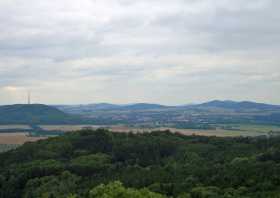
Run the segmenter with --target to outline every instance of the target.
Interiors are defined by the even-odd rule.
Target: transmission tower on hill
[[[27,101],[29,106],[31,103],[31,95],[29,90],[28,92],[28,96]]]

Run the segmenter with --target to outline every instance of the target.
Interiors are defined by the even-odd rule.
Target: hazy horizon
[[[138,102],[121,103],[105,102],[101,102],[83,103],[43,103],[31,102],[31,104],[35,104],[52,105],[87,105],[102,104],[106,104],[121,105],[125,105],[142,104],[140,103],[147,104],[151,104],[169,106],[177,106],[192,105],[201,104],[214,101],[221,101],[226,102],[224,101],[239,102],[250,102],[257,103],[274,105],[278,105],[279,106],[280,104],[274,103],[262,102],[246,100],[230,100],[216,99],[212,99],[214,100],[210,100],[198,102],[193,102],[181,104],[168,104],[153,102],[144,102],[146,101]],[[15,105],[19,104],[21,105],[28,104],[27,102],[24,102],[20,103],[12,103],[0,104],[0,106],[11,105]]]
[[[25,103],[28,91],[32,92],[32,101],[36,103],[51,104],[84,104],[104,102],[118,104],[137,103],[141,102],[173,105],[205,102],[217,99],[243,101],[252,101],[273,104],[280,104],[280,44],[280,17],[278,9],[280,5],[280,1],[272,0],[221,0],[217,1],[207,0],[176,0],[172,1],[160,0],[149,1],[111,0],[87,0],[77,1],[73,0],[47,1],[30,0],[25,2],[18,0],[1,0],[0,8],[0,104],[6,104]]]

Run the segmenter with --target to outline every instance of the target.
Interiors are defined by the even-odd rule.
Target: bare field
[[[141,133],[154,131],[158,130],[160,131],[169,130],[174,133],[177,132],[184,135],[193,135],[210,136],[227,137],[248,136],[252,136],[252,137],[256,136],[267,135],[270,130],[280,131],[280,127],[270,126],[245,125],[234,126],[236,130],[219,129],[213,130],[208,130],[186,129],[179,129],[163,127],[159,128],[141,128],[129,127],[122,125],[103,126],[93,125],[41,125],[40,127],[47,131],[56,130],[60,130],[65,132],[70,131],[68,132],[80,130],[86,128],[97,129],[101,127],[106,128],[114,132],[122,132],[126,133],[130,132],[135,133]],[[20,132],[6,133],[0,133],[0,144],[18,144],[20,145],[26,142],[32,142],[43,139],[45,139],[48,137],[31,137],[26,133],[18,131]],[[28,129],[29,126],[25,125],[0,125],[0,129],[11,129],[15,128],[22,129]]]
[[[20,132],[18,133],[0,133],[0,144],[18,144],[20,145],[25,143],[26,142],[32,142],[37,141],[41,139],[45,139],[45,137],[29,137],[27,133],[24,133]]]
[[[146,129],[141,128],[137,128],[121,127],[116,127],[112,126],[114,127],[110,127],[110,131],[111,130],[115,132],[129,132],[138,133],[149,132],[158,130],[162,131],[166,130],[170,130],[171,132],[176,133],[176,132],[185,135],[195,135],[208,136],[227,137],[250,136],[256,136],[265,135],[265,133],[259,132],[239,131],[225,130],[221,129],[213,130],[205,130],[189,129],[185,129],[167,128],[163,127],[159,128],[144,128]]]

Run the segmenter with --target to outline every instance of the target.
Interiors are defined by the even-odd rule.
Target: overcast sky
[[[0,104],[22,103],[26,102],[27,91],[31,91],[33,102],[52,104],[69,104],[107,102],[116,103],[127,103],[144,102],[168,104],[180,104],[195,103],[215,99],[248,100],[271,103],[280,104],[280,0],[124,0],[0,0]]]

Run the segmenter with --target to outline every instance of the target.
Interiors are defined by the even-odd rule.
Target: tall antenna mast
[[[31,100],[30,91],[28,91],[28,105],[30,105],[31,104]]]

